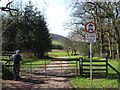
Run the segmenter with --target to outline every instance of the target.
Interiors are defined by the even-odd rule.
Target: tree
[[[17,35],[18,35],[17,41],[18,41],[17,43],[24,48],[21,49],[27,52],[33,52],[35,56],[42,57],[43,57],[46,52],[47,52],[52,48],[50,36],[47,26],[46,22],[43,16],[42,16],[40,11],[36,11],[38,10],[36,8],[34,11],[33,6],[30,2],[29,5],[28,4],[25,8],[25,10],[22,17],[20,18],[18,24],[19,22],[19,31]],[[19,45],[18,47],[20,48]]]
[[[5,51],[14,51],[16,48],[16,38],[15,40],[17,32],[16,22],[14,21],[9,17],[4,17],[2,21],[4,21],[2,23],[3,27],[2,25],[3,29],[4,32],[2,34],[3,38],[2,42],[3,40],[2,50]],[[6,27],[8,28],[3,28]]]
[[[72,41],[68,38],[64,38],[62,42],[63,42],[64,48],[66,51],[69,57],[69,54],[70,56],[71,47],[73,46]],[[73,53],[74,52],[71,53],[72,55]]]
[[[70,54],[71,51],[71,55],[76,55],[79,47],[79,43],[82,39],[81,40],[80,36],[76,35],[76,32],[71,32],[73,33],[70,33],[68,37],[63,40],[64,48],[67,52],[69,56]]]
[[[15,30],[15,34],[13,29],[10,33],[8,30],[7,31],[8,27],[11,28],[15,25],[12,24],[14,23],[12,18],[3,17],[1,13],[0,18],[0,22],[1,20],[0,27],[0,54],[2,50],[9,50],[7,51],[11,50],[15,50],[12,48],[15,47],[14,40],[16,39],[14,39],[16,31]],[[9,2],[5,5],[7,6],[1,7],[0,8],[1,11],[9,12],[10,16],[14,16],[12,12],[14,12],[12,11],[18,12],[18,10],[10,7],[10,5],[14,2],[12,1]],[[10,38],[11,35],[14,37],[12,37]],[[13,35],[11,34],[11,33],[13,33]],[[2,38],[3,35],[3,40]],[[4,37],[5,36],[7,37]]]
[[[22,51],[22,52],[31,53],[35,55],[35,56],[42,57],[46,54],[46,52],[50,51],[52,47],[51,42],[51,40],[48,28],[47,29],[47,24],[44,17],[41,13],[41,12],[36,9],[34,9],[34,7],[31,3],[30,1],[28,6],[27,4],[26,7],[25,6],[24,11],[19,11],[19,15],[18,16],[14,16],[14,20],[9,17],[8,16],[5,20],[4,18],[5,22],[4,20],[5,25],[2,26],[5,27],[6,27],[4,31],[5,31],[3,35],[3,36],[5,43],[4,45],[6,46],[5,49],[6,50],[8,50],[8,48],[13,51],[13,50],[18,49]]]
[[[72,17],[73,15],[73,21],[76,23],[72,23],[73,26],[77,26],[75,25],[77,24],[81,27],[78,27],[78,30],[81,31],[84,29],[79,29],[79,28],[84,26],[86,22],[91,21],[97,24],[97,32],[96,30],[97,38],[97,43],[95,44],[97,48],[98,49],[101,56],[103,55],[101,54],[108,53],[106,52],[110,53],[110,57],[113,58],[117,56],[119,56],[120,58],[120,49],[119,45],[120,47],[119,39],[120,41],[119,37],[120,33],[118,29],[118,25],[120,22],[120,7],[119,9],[120,2],[113,2],[115,3],[110,2],[106,3],[108,2],[86,2],[82,3],[78,0],[79,1],[74,1],[74,6],[73,4],[74,9],[73,12],[74,10]]]

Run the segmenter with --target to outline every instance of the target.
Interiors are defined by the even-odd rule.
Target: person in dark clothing
[[[14,64],[13,65],[13,70],[14,80],[16,81],[20,78],[19,74],[20,68],[20,61],[22,61],[22,56],[21,58],[20,51],[18,50],[16,50],[16,54],[15,54],[12,56]]]

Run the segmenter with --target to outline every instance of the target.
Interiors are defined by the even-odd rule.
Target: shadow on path
[[[56,74],[55,76],[55,74],[47,73],[33,73],[31,74],[38,75],[42,75],[51,76],[60,77],[69,78],[73,78],[75,76],[77,75],[68,75],[70,76],[64,75],[60,75]]]
[[[35,84],[47,84],[42,80],[34,80],[27,78],[21,78],[19,81],[32,83]]]

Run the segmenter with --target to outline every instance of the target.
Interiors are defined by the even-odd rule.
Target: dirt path
[[[72,84],[69,82],[70,78],[68,77],[60,77],[61,74],[64,75],[68,73],[69,72],[65,69],[69,69],[67,67],[63,67],[62,70],[63,68],[62,72],[61,70],[61,66],[58,65],[62,65],[60,64],[56,65],[59,66],[60,67],[53,67],[53,68],[51,67],[57,64],[55,63],[67,63],[67,61],[54,61],[52,62],[48,65],[46,66],[51,68],[47,68],[46,73],[45,70],[41,69],[38,70],[34,73],[27,75],[28,74],[20,76],[22,77],[19,81],[9,80],[4,80],[2,81],[2,85],[3,89],[1,90],[14,90],[12,89],[17,90],[39,90],[45,88],[67,88],[72,87]],[[63,64],[65,66],[67,66],[67,64]]]

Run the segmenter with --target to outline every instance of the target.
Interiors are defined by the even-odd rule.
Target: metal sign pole
[[[96,31],[96,24],[92,22],[89,22],[85,24],[85,29],[89,34],[84,35],[86,36],[86,42],[90,42],[90,78],[92,78],[92,42],[96,42],[96,34],[93,33]]]
[[[1,56],[2,56],[2,15],[0,12],[0,56]],[[2,82],[1,84],[2,80],[2,61],[0,60],[0,88],[2,90]],[[2,58],[2,57],[0,57],[0,59],[3,59]],[[1,9],[0,11],[1,12]]]
[[[92,78],[92,43],[90,43],[90,78]]]

